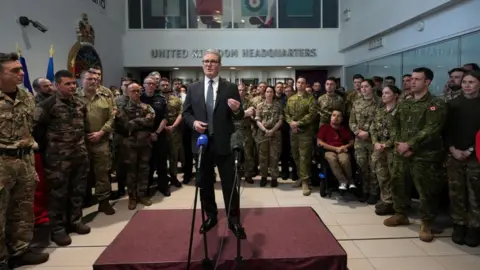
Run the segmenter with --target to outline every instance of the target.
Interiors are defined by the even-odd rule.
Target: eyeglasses
[[[202,61],[204,65],[206,65],[210,64],[214,65],[219,63],[219,61],[215,60],[204,60]]]

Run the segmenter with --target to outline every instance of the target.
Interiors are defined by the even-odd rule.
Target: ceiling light
[[[234,67],[230,67],[230,69],[235,70],[233,69],[237,69]]]
[[[293,67],[286,67],[287,69],[291,69]]]
[[[244,21],[242,18],[241,23],[245,23],[245,19]]]
[[[175,67],[176,68],[172,68],[175,70],[179,70],[179,68]]]

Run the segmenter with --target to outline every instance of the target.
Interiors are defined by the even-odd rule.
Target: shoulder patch
[[[430,106],[429,109],[431,111],[436,111],[438,107],[436,106]]]

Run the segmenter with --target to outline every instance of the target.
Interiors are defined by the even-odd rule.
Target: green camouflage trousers
[[[373,171],[372,159],[371,158],[373,150],[373,146],[371,142],[362,140],[356,139],[354,145],[355,153],[355,157],[358,167],[360,170],[360,174],[362,183],[362,187],[364,194],[374,195],[378,195],[378,183]]]
[[[468,158],[467,160],[459,161],[450,156],[448,159],[446,165],[448,177],[449,191],[451,212],[451,216],[454,223],[460,225],[465,225],[472,228],[480,228],[480,164],[474,155]]]
[[[270,174],[272,179],[277,179],[279,175],[279,165],[278,167],[280,152],[281,154],[281,132],[277,130],[272,137],[261,136],[264,138],[260,142],[258,146],[259,152],[259,158],[260,176],[265,179],[268,175],[270,169]]]
[[[372,162],[373,172],[378,182],[380,189],[380,197],[382,201],[387,204],[393,204],[391,190],[391,172],[393,164],[393,149],[385,149],[382,151],[373,151],[371,158]]]
[[[305,133],[291,133],[291,150],[293,158],[297,167],[297,173],[301,181],[308,181],[310,177],[312,160],[312,153],[313,147],[311,133],[306,131]]]

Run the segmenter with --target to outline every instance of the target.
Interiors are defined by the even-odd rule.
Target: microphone
[[[230,145],[231,143],[231,149],[234,155],[235,165],[238,166],[242,161],[242,155],[244,148],[244,140],[242,135],[239,129],[237,129],[231,136]]]
[[[205,134],[201,134],[198,138],[197,140],[197,144],[196,144],[198,151],[198,157],[196,167],[197,174],[200,175],[201,171],[202,158],[204,154],[204,152],[208,144],[208,138]],[[198,187],[201,180],[201,177],[196,177],[196,182]]]

